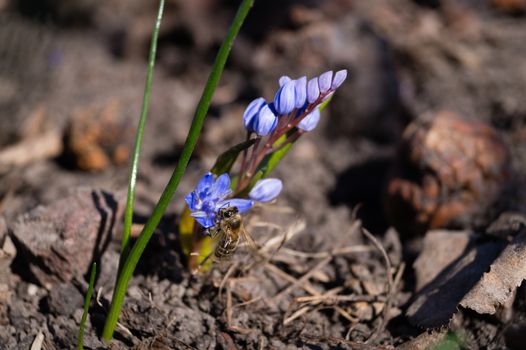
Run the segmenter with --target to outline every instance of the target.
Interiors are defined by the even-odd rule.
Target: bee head
[[[218,215],[222,218],[227,219],[231,218],[239,213],[239,211],[237,207],[233,206],[229,206],[229,207],[219,209]]]

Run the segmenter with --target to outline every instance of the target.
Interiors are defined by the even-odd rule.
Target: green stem
[[[140,258],[173,196],[184,173],[198,139],[215,90],[223,70],[234,40],[255,0],[243,0],[238,10],[231,26],[220,48],[197,108],[183,149],[180,158],[174,171],[156,206],[125,261],[119,274],[114,291],[111,305],[103,331],[103,338],[107,341],[111,340],[122,306],[129,281]]]
[[[84,310],[80,324],[78,339],[78,349],[83,350],[83,341],[85,329],[85,324],[87,319],[89,308],[91,302],[92,294],[94,286],[96,273],[96,263],[93,263],[90,274],[89,284],[87,292],[85,299]]]
[[[158,37],[164,6],[164,0],[160,0],[158,12],[152,35],[148,61],[146,81],[139,123],[137,128],[134,149],[132,159],[125,212],[120,261],[118,265],[122,265],[127,256],[132,223],[133,221],[133,214],[134,200],[138,168],[142,142],[145,126],[148,114],[149,102],[157,47]]]

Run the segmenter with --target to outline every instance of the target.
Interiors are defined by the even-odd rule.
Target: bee
[[[217,241],[213,254],[217,260],[229,260],[233,255],[237,249],[242,237],[247,242],[251,249],[257,250],[257,246],[245,229],[243,223],[242,218],[237,207],[233,206],[229,206],[224,208],[219,208],[216,218],[215,226],[209,229],[210,236]]]

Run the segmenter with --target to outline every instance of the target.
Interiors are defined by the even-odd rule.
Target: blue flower
[[[263,202],[267,202],[271,201],[277,197],[281,191],[283,186],[282,181],[278,179],[274,178],[270,178],[257,181],[253,188],[249,193],[249,197],[256,201]]]
[[[262,108],[266,105],[266,101],[261,97],[259,97],[251,102],[247,107],[245,111],[243,116],[245,129],[250,132],[254,132],[254,124],[257,116]]]
[[[265,104],[260,110],[257,116],[254,118],[253,129],[259,136],[266,136],[276,128],[278,120],[273,110],[273,105]]]
[[[305,132],[308,132],[313,130],[317,125],[320,119],[320,112],[318,108],[316,108],[306,116],[298,123],[297,127],[301,130]]]
[[[295,80],[291,80],[283,84],[277,92],[274,99],[274,106],[276,110],[279,115],[284,115],[288,114],[294,110],[295,106]]]
[[[192,212],[191,215],[205,228],[213,227],[215,223],[216,214],[220,208],[231,206],[237,207],[240,213],[247,212],[253,205],[253,201],[248,199],[239,199],[235,198],[227,199],[225,198],[231,194],[230,185],[230,178],[228,174],[223,174],[214,181],[214,175],[209,172],[201,178],[194,191],[188,194],[185,198],[186,203]]]

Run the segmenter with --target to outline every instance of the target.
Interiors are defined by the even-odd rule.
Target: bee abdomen
[[[236,249],[238,244],[239,239],[237,240],[233,240],[227,237],[225,237],[219,241],[215,249],[214,254],[218,259],[222,260],[229,259],[232,255]]]

